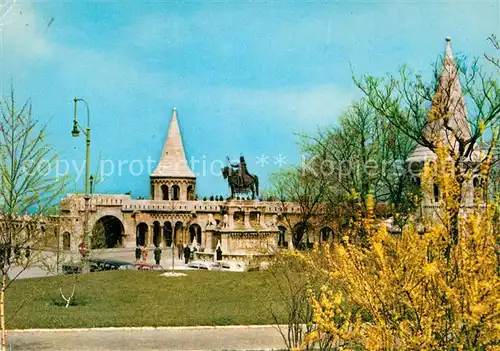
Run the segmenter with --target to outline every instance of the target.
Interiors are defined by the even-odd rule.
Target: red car
[[[153,264],[145,262],[137,262],[135,265],[136,269],[139,270],[165,270],[161,265]]]

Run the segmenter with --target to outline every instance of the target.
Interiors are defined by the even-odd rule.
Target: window
[[[438,202],[439,200],[440,195],[439,191],[439,187],[436,183],[435,185],[434,183],[433,188],[434,202]]]
[[[320,237],[322,242],[324,242],[329,241],[333,239],[333,230],[329,227],[325,227],[320,230]]]
[[[480,184],[479,178],[478,177],[474,177],[473,180],[473,184],[474,188],[477,188]]]
[[[279,229],[278,238],[278,247],[285,247],[287,246],[286,239],[286,228],[283,226],[279,226],[278,229]]]
[[[165,200],[169,200],[169,194],[168,190],[169,190],[167,185],[162,185],[161,187],[162,195],[162,199]]]
[[[420,177],[416,177],[415,180],[415,184],[418,188],[419,187],[421,186],[421,182]]]
[[[180,187],[177,185],[173,185],[172,188],[172,200],[179,200],[180,198]]]

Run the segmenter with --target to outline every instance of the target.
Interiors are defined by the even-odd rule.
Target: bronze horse
[[[233,198],[235,194],[243,194],[248,193],[250,190],[252,194],[252,200],[259,196],[258,183],[258,178],[256,175],[248,174],[244,174],[240,175],[240,172],[234,170],[227,166],[222,169],[222,174],[224,179],[228,179],[228,181],[231,191],[231,197]]]

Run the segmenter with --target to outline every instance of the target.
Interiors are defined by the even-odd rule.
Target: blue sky
[[[313,133],[319,128],[334,124],[342,111],[361,95],[352,82],[350,64],[356,74],[384,75],[404,64],[429,76],[432,64],[444,50],[444,38],[451,35],[454,52],[473,56],[492,51],[486,38],[500,29],[498,2],[440,2],[434,1],[390,2],[327,2],[301,3],[295,2],[265,3],[221,1],[217,2],[61,1],[4,1],[3,13],[10,6],[2,21],[1,34],[1,94],[7,94],[12,81],[19,100],[31,97],[36,118],[42,122],[49,122],[49,140],[63,159],[82,166],[85,149],[83,137],[71,139],[73,96],[82,97],[89,103],[92,129],[92,171],[99,169],[98,161],[108,160],[106,173],[110,173],[110,161],[115,169],[95,188],[98,193],[119,193],[131,191],[134,196],[149,196],[149,175],[145,166],[147,159],[157,160],[163,147],[173,106],[177,108],[187,156],[201,162],[192,170],[198,174],[197,191],[200,196],[228,193],[227,185],[219,175],[202,168],[201,164],[245,155],[250,171],[260,177],[263,189],[269,185],[268,176],[280,168],[275,159],[281,155],[286,164],[301,162],[296,133]],[[84,179],[78,179],[74,167],[69,167],[75,180],[68,191],[82,191]],[[267,165],[257,165],[257,156],[269,156]],[[84,121],[85,111],[81,105],[78,116]]]

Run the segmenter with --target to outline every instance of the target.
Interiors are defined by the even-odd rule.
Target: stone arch
[[[180,189],[179,185],[176,184],[172,186],[172,200],[180,200]]]
[[[155,246],[160,244],[161,242],[161,226],[159,222],[158,221],[154,221],[156,222],[153,222],[153,243]]]
[[[62,236],[63,239],[63,243],[62,244],[63,250],[71,250],[71,234],[68,232],[64,232]]]
[[[333,229],[328,226],[324,226],[326,227],[321,228],[320,233],[320,240],[323,242],[333,241]]]
[[[175,242],[179,241],[179,234],[181,236],[181,240],[180,241],[183,241],[182,236],[182,229],[184,226],[184,225],[181,221],[177,221],[175,224],[173,234],[174,238],[173,236],[174,243]]]
[[[243,211],[239,210],[240,211],[235,211],[233,215],[233,219],[234,223],[238,225],[242,225],[244,222],[245,213]]]
[[[480,183],[480,181],[479,177],[475,176],[477,177],[473,177],[473,184],[474,188],[475,188],[479,187]]]
[[[164,223],[163,232],[163,236],[164,242],[166,247],[170,247],[172,243],[173,239],[173,230],[171,222],[168,221]]]
[[[136,228],[136,245],[139,246],[145,246],[147,241],[148,231],[148,226],[146,223],[142,222],[138,224]]]
[[[189,226],[190,240],[191,244],[193,242],[196,237],[197,244],[201,244],[201,228],[199,224],[195,223]]]
[[[124,232],[124,227],[121,221],[116,217],[112,215],[105,215],[98,220],[94,225],[92,232],[92,237],[91,244],[92,248],[112,248],[117,247],[122,245],[122,243]]]
[[[277,241],[278,247],[285,247],[287,246],[286,237],[287,228],[285,226],[281,225],[277,227],[279,231],[278,235],[278,239]]]
[[[164,184],[162,185],[161,186],[162,200],[169,200],[169,189],[167,185],[165,184]]]
[[[296,237],[298,242],[304,247],[308,247],[311,244],[309,239],[308,230],[309,229],[307,224],[302,222],[298,222],[294,227],[294,233]],[[301,238],[300,239],[300,240],[297,239]]]

